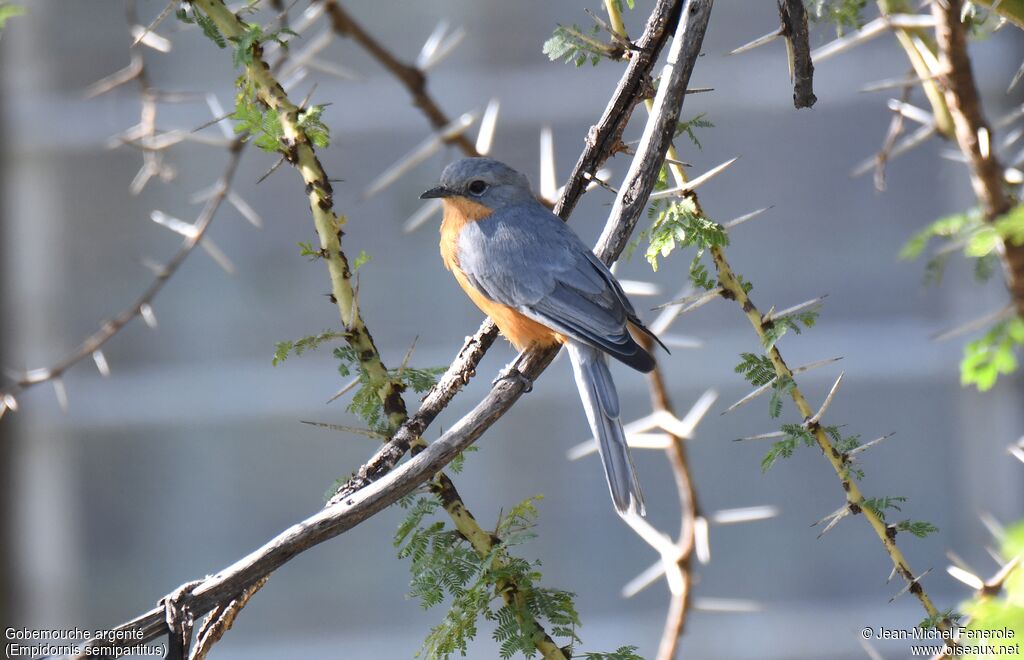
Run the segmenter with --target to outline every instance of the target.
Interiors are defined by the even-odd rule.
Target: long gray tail
[[[644,500],[622,426],[619,419],[619,403],[616,389],[610,373],[605,355],[596,349],[570,340],[566,345],[573,368],[580,395],[591,428],[596,439],[614,505],[620,514],[631,512],[645,515]]]

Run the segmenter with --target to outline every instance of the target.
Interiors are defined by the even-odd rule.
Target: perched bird
[[[518,350],[562,344],[567,348],[587,418],[596,439],[614,505],[619,513],[644,513],[644,501],[622,427],[617,392],[609,370],[606,354],[641,372],[649,372],[656,366],[653,357],[632,337],[630,329],[655,337],[641,322],[614,276],[569,227],[536,199],[525,176],[501,162],[487,158],[464,158],[445,167],[439,185],[423,193],[420,198],[442,198],[444,209],[440,246],[443,262],[472,301],[495,322],[501,332]]]

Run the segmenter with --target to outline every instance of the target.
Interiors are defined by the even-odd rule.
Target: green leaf
[[[863,11],[867,0],[805,0],[811,21],[819,22],[829,22],[835,24],[837,36],[843,34],[846,30],[859,28],[863,23]]]
[[[1018,365],[1017,352],[1024,343],[1024,319],[1016,317],[995,324],[982,338],[966,343],[960,367],[962,386],[975,385],[979,391],[986,391],[992,388],[1000,375],[1006,375],[1015,371]]]
[[[676,137],[685,134],[698,149],[702,150],[702,145],[697,136],[694,129],[701,128],[713,128],[714,124],[710,120],[706,119],[706,113],[701,113],[690,119],[685,121],[680,121],[677,125],[675,132]]]
[[[574,24],[570,27],[560,25],[556,27],[552,36],[543,44],[542,51],[552,61],[562,60],[580,67],[588,61],[593,65],[597,65],[602,59],[609,56],[615,51],[615,47],[605,43],[595,37],[600,31],[596,25],[587,33],[579,26]]]
[[[896,496],[885,497],[865,498],[862,502],[862,507],[871,510],[881,521],[885,522],[886,511],[889,510],[901,511],[900,504],[906,502],[906,497]]]
[[[27,9],[21,5],[11,4],[4,2],[0,2],[0,31],[6,26],[6,22],[11,18],[21,16],[27,13]]]
[[[294,341],[282,341],[275,344],[275,350],[272,362],[273,366],[285,361],[289,355],[293,353],[297,356],[301,356],[304,352],[317,349],[321,344],[332,341],[345,338],[345,333],[330,331],[325,331],[319,334],[307,336]]]
[[[919,538],[924,538],[931,534],[938,532],[940,530],[934,525],[925,521],[917,521],[905,520],[897,523],[894,526],[897,531],[903,531],[908,532]]]
[[[700,288],[710,289],[714,286],[707,274],[706,269],[699,268],[699,259],[708,248],[728,245],[728,236],[721,225],[700,214],[694,201],[689,197],[669,201],[663,205],[656,202],[652,207],[656,216],[651,226],[645,233],[649,241],[649,246],[645,255],[653,270],[657,271],[659,257],[667,257],[677,247],[687,247],[692,246],[697,248],[696,256],[691,264],[691,280]]]

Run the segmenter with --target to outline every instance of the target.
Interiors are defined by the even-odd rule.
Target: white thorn
[[[907,14],[895,14],[877,18],[869,22],[859,29],[814,50],[811,54],[812,61],[816,64],[828,58],[881,35],[887,28],[929,28],[935,26],[935,19],[929,15]]]
[[[748,436],[735,439],[736,442],[743,441],[772,439],[785,436],[784,431],[775,431],[771,432]]]
[[[776,312],[772,312],[765,316],[765,320],[770,321],[785,318],[793,315],[806,309],[819,305],[827,296],[827,294],[808,300],[780,311]]]
[[[134,25],[131,29],[131,34],[135,41],[161,53],[167,53],[171,51],[172,47],[170,40],[140,25]]]
[[[158,323],[152,307],[149,303],[142,303],[139,308],[139,314],[147,326],[152,329],[156,329],[158,327]]]
[[[671,302],[656,308],[661,310],[658,315],[648,326],[654,334],[659,336],[667,330],[678,316],[683,306],[680,302]],[[688,285],[681,290],[677,296],[681,296],[692,290]]]
[[[701,175],[691,179],[683,185],[673,188],[656,192],[651,194],[649,199],[660,199],[680,196],[685,193],[694,190],[728,168],[738,160],[739,155],[715,167]]]
[[[990,156],[990,131],[985,127],[980,127],[977,131],[977,137],[979,145],[979,150],[982,158],[987,160]]]
[[[735,227],[757,217],[763,213],[773,208],[773,206],[767,206],[736,218],[723,224],[724,229],[730,230]]]
[[[943,341],[972,332],[1007,318],[1013,314],[1013,306],[1008,304],[1000,309],[941,332],[931,337],[935,342]]]
[[[629,447],[633,449],[665,449],[671,446],[673,442],[671,435],[664,433],[632,433],[626,435],[626,440]]]
[[[730,613],[751,613],[761,611],[762,607],[758,602],[747,599],[700,598],[695,598],[693,604],[695,610],[707,612]]]
[[[817,538],[821,538],[828,532],[841,520],[851,513],[848,505],[844,503],[843,506],[814,523],[812,526],[817,526],[828,521],[827,524],[819,534]]]
[[[983,580],[976,575],[958,566],[947,566],[947,573],[955,579],[961,582],[974,590],[978,590],[983,589],[985,585]]]
[[[102,350],[97,349],[92,352],[92,357],[99,373],[104,377],[109,377],[110,373],[109,364]]]
[[[918,146],[924,142],[937,132],[937,130],[934,124],[922,126],[908,136],[889,151],[886,162],[890,162],[897,157]],[[877,155],[872,155],[855,166],[851,171],[851,176],[860,176],[874,169],[876,162]]]
[[[496,98],[492,98],[488,103],[482,116],[475,146],[476,151],[484,156],[489,153],[493,143],[493,139],[500,110],[500,101]]]
[[[621,515],[622,519],[645,541],[661,555],[661,559],[670,591],[675,595],[681,594],[685,588],[684,579],[678,565],[678,561],[682,556],[682,550],[673,543],[669,537],[656,529],[642,517],[630,511]]]
[[[1008,453],[1012,456],[1016,458],[1024,464],[1024,449],[1017,445],[1010,445],[1008,448]]]
[[[718,393],[713,389],[708,389],[701,395],[686,414],[675,430],[677,436],[688,439],[692,436],[693,432],[703,419],[718,398]]]
[[[450,139],[462,133],[476,121],[476,113],[464,113],[444,127],[431,135],[386,170],[371,183],[363,194],[364,198],[368,198],[378,193],[397,180],[403,175],[441,149],[446,140]]]
[[[18,408],[18,403],[14,395],[10,394],[5,394],[3,397],[3,404],[5,408],[13,412],[17,412]]]
[[[224,252],[209,238],[204,238],[200,243],[200,247],[213,259],[215,263],[223,269],[227,274],[234,274],[235,268],[234,264]]]
[[[354,379],[345,385],[338,391],[327,400],[326,403],[331,403],[339,398],[355,387],[359,382],[359,378]]]
[[[417,229],[428,221],[442,210],[442,203],[440,199],[432,199],[421,206],[403,225],[403,233],[411,233]]]
[[[694,521],[694,549],[695,555],[699,563],[706,566],[710,561],[711,557],[709,537],[709,528],[707,519],[702,516],[697,516]]]
[[[892,89],[911,87],[918,85],[933,79],[933,77],[923,78],[915,76],[908,78],[893,78],[881,80],[864,86],[859,91],[862,93],[867,93]]]
[[[146,160],[131,182],[129,190],[133,196],[140,194],[150,179],[158,173],[157,168],[150,160]]]
[[[869,660],[885,660],[874,648],[869,641],[866,640],[862,635],[858,635],[857,638],[862,648],[868,656]]]
[[[415,61],[416,68],[422,71],[426,66],[427,63],[437,51],[449,27],[449,23],[445,20],[441,20],[424,43]]]
[[[165,265],[158,262],[148,257],[141,257],[140,262],[143,266],[152,272],[155,276],[162,277],[167,272]]]
[[[51,381],[58,404],[62,412],[66,414],[68,411],[69,406],[66,388],[62,379],[56,378]]]
[[[335,77],[342,80],[353,81],[358,81],[362,80],[362,76],[358,73],[329,61],[314,58],[309,60],[305,64],[306,68]]]
[[[626,280],[620,279],[618,281],[625,293],[629,296],[654,296],[659,294],[660,290],[657,284],[651,282],[632,280]]]
[[[27,371],[23,377],[25,381],[33,384],[43,382],[51,378],[52,374],[51,370],[47,368],[35,368]]]
[[[895,99],[889,99],[887,103],[888,108],[908,119],[916,122],[922,125],[930,125],[934,120],[932,113],[912,104]]]
[[[893,436],[896,433],[889,433],[857,447],[847,452],[847,456],[851,457],[863,452],[885,440]]]
[[[624,598],[632,598],[646,588],[657,582],[660,577],[665,574],[665,568],[662,562],[659,561],[653,564],[623,586],[621,593]]]
[[[176,233],[188,239],[195,240],[198,235],[198,228],[191,224],[169,215],[159,210],[153,210],[150,215],[151,220],[156,223],[167,228]]]
[[[1017,70],[1012,78],[1007,90],[1008,95],[1013,89],[1020,81],[1024,76],[1024,61],[1021,65]]]
[[[692,349],[704,347],[703,341],[697,338],[689,336],[670,333],[664,333],[659,336],[662,343],[672,348]]]
[[[1004,172],[1004,180],[1011,185],[1018,185],[1024,182],[1024,171],[1014,167],[1007,167]]]
[[[229,190],[226,196],[227,201],[252,225],[258,228],[262,228],[263,224],[262,218],[250,204],[239,195],[232,190]]]
[[[986,512],[982,512],[979,516],[982,523],[990,533],[994,539],[1001,542],[1005,536],[1005,529],[995,518],[991,513]]]
[[[782,30],[781,27],[769,33],[755,39],[731,51],[728,55],[736,55],[756,48],[767,44],[773,41],[782,35]]]
[[[831,403],[843,379],[845,372],[841,372],[828,394],[821,407],[816,414],[807,421],[806,425],[808,426],[819,423],[822,417]]]
[[[466,35],[465,29],[461,27],[452,32],[443,43],[439,45],[433,55],[420,67],[422,71],[426,72],[436,66],[450,55],[464,39]]]
[[[710,519],[710,523],[718,525],[727,525],[744,523],[774,518],[780,513],[777,507],[769,505],[761,505],[763,506],[746,507],[720,510],[711,514]]]
[[[555,161],[555,156],[552,129],[547,125],[540,130],[540,173],[539,192],[541,197],[546,200],[552,202],[556,201],[558,188]]]
[[[891,603],[896,599],[909,591],[913,584],[918,584],[921,579],[931,572],[931,567],[919,575],[912,580],[907,582],[905,586],[888,601]]]
[[[205,98],[207,105],[216,121],[216,124],[224,138],[229,140],[233,140],[235,135],[228,116],[216,95],[212,92],[206,94]]]

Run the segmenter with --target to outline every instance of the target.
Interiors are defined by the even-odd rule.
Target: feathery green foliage
[[[257,147],[267,152],[276,152],[282,149],[281,139],[285,135],[277,112],[263,107],[243,83],[243,88],[236,97],[236,109],[229,117],[235,120],[234,131],[240,134],[247,134]],[[315,105],[300,112],[298,118],[298,124],[315,147],[322,148],[329,146],[329,130],[322,120],[322,114],[326,105]]]
[[[645,255],[653,270],[657,271],[659,256],[663,258],[668,256],[678,247],[696,247],[696,253],[690,267],[690,277],[695,286],[709,291],[716,284],[699,261],[706,250],[711,247],[728,245],[728,237],[723,227],[700,213],[695,202],[689,196],[676,199],[657,200],[652,203],[648,213],[653,220],[651,227],[640,234],[642,238],[647,238],[649,245]]]
[[[801,324],[808,329],[814,326],[820,313],[820,305],[816,305],[810,308],[796,313],[778,317],[774,317],[764,322],[763,327],[764,331],[763,344],[766,350],[771,349],[780,338],[790,329],[797,334],[801,334]]]
[[[283,362],[293,353],[297,356],[301,356],[304,352],[317,349],[321,344],[335,340],[344,339],[344,333],[326,330],[318,335],[310,335],[293,341],[287,340],[279,342],[275,345],[274,355],[272,361],[274,367]]]
[[[863,23],[862,15],[866,4],[866,0],[804,0],[810,19],[816,22],[827,22],[835,24],[837,35],[843,34],[846,30],[859,28]]]
[[[542,51],[552,61],[563,60],[567,63],[571,63],[580,68],[588,61],[595,66],[603,59],[609,56],[616,51],[616,47],[597,38],[601,28],[595,25],[588,32],[578,25],[570,26],[557,25],[552,35],[543,45]]]
[[[222,49],[227,47],[227,41],[215,23],[210,17],[203,13],[198,11],[194,11],[191,5],[185,4],[176,10],[176,16],[179,21],[188,24],[196,24],[202,31],[204,35],[214,43],[217,47]]]
[[[1018,365],[1017,351],[1024,346],[1024,318],[1016,317],[996,323],[983,337],[966,344],[960,367],[962,386],[973,385],[980,391],[987,391],[994,386],[999,376],[1009,374],[1015,371]]]
[[[677,125],[675,132],[675,137],[685,134],[690,140],[699,150],[704,149],[696,134],[695,129],[702,128],[713,128],[714,124],[706,118],[706,113],[701,113],[690,119],[685,121],[680,121]]]
[[[403,503],[408,512],[395,534],[394,543],[400,558],[411,560],[410,593],[426,610],[448,600],[448,606],[442,621],[431,630],[420,653],[430,658],[448,658],[457,653],[464,656],[469,642],[477,636],[480,618],[494,625],[492,636],[499,644],[501,658],[510,658],[518,653],[528,657],[536,656],[536,641],[542,633],[537,625],[547,625],[553,637],[566,639],[570,644],[580,642],[575,630],[580,624],[571,592],[540,587],[540,561],[529,561],[510,555],[509,549],[530,539],[537,515],[536,503],[539,497],[530,498],[518,504],[502,517],[494,531],[495,542],[488,555],[481,557],[458,531],[439,518],[441,504],[434,496],[423,496]],[[625,647],[615,653],[627,653]]]
[[[615,651],[610,653],[584,653],[581,657],[587,660],[644,660],[641,656],[636,653],[639,647],[633,646],[624,646],[619,648]]]
[[[791,377],[777,378],[773,363],[767,356],[744,352],[741,356],[741,362],[733,369],[737,373],[742,374],[751,385],[758,387],[771,384],[771,392],[769,400],[769,413],[772,418],[778,418],[781,414],[784,396],[789,394],[796,385],[795,381]]]

